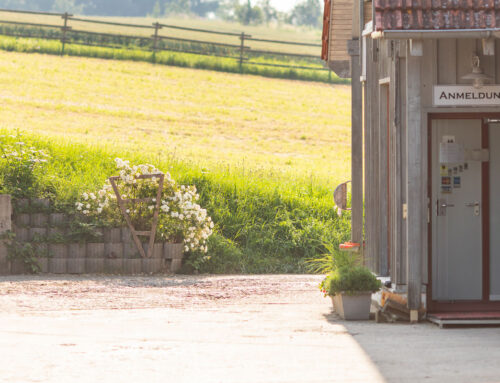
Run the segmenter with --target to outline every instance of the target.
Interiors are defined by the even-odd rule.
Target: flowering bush
[[[0,136],[1,166],[2,185],[1,188],[3,193],[7,193],[19,198],[33,196],[36,192],[38,182],[38,178],[36,173],[47,160],[49,156],[43,151],[27,145],[21,141],[21,135],[16,136],[12,135],[7,138],[17,140],[13,145],[7,144],[6,136]]]
[[[207,240],[212,233],[214,225],[206,210],[197,203],[199,197],[194,186],[179,185],[172,179],[170,173],[165,173],[156,236],[165,241],[185,244],[185,251],[198,251],[207,252]],[[147,231],[151,228],[159,185],[157,177],[142,179],[136,179],[142,175],[152,175],[162,173],[152,165],[137,165],[131,166],[129,162],[116,158],[115,162],[119,171],[119,180],[116,184],[123,199],[141,199],[154,197],[150,203],[140,202],[129,203],[126,210],[136,230],[141,231]],[[82,194],[80,201],[76,203],[76,209],[84,215],[92,218],[97,221],[118,222],[123,223],[120,211],[112,185],[107,181],[103,188],[96,193],[86,192]]]

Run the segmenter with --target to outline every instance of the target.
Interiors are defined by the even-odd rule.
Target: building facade
[[[353,89],[353,113],[364,116],[361,122],[353,122],[353,137],[363,137],[353,140],[353,158],[362,153],[363,163],[353,161],[353,178],[364,174],[362,182],[353,183],[353,195],[361,192],[362,200],[353,198],[353,210],[361,211],[361,223],[353,222],[353,226],[364,225],[364,238],[355,238],[353,229],[353,239],[365,242],[364,254],[366,262],[376,274],[390,277],[393,291],[407,297],[408,306],[412,313],[424,308],[428,312],[500,312],[500,0],[378,0],[374,2],[339,0],[326,0],[323,57],[331,68],[344,77],[352,77],[352,86],[360,89],[360,98]],[[349,22],[341,14],[347,10],[352,12]]]

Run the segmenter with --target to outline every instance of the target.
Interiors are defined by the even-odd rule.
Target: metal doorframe
[[[490,186],[489,162],[483,162],[481,167],[482,203],[482,299],[469,301],[451,302],[434,301],[432,298],[432,243],[433,239],[432,230],[433,215],[431,207],[432,201],[432,124],[433,120],[447,120],[460,119],[481,120],[481,145],[483,149],[489,149],[489,130],[488,125],[485,120],[490,118],[495,119],[500,119],[500,113],[456,113],[451,112],[447,113],[428,113],[428,141],[427,145],[428,167],[428,199],[429,203],[428,238],[428,283],[426,291],[427,295],[427,312],[466,311],[500,311],[500,301],[489,301],[490,285]]]

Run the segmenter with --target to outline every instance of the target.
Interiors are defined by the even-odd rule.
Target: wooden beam
[[[388,129],[388,83],[377,86],[378,94],[378,101],[377,106],[379,111],[378,128],[379,132],[378,139],[378,144],[379,148],[377,161],[379,170],[378,173],[378,183],[379,195],[378,202],[380,215],[379,216],[379,274],[383,276],[388,276],[388,262],[387,258],[389,245],[388,242],[388,224],[389,220],[388,214],[388,176],[388,144],[389,140]]]
[[[401,210],[402,206],[400,182],[401,161],[400,154],[401,131],[400,114],[400,99],[401,95],[399,88],[401,83],[399,77],[399,59],[395,53],[391,66],[391,73],[393,80],[390,84],[390,109],[392,112],[390,116],[391,122],[391,167],[390,171],[391,191],[391,214],[390,218],[391,226],[391,241],[390,245],[391,251],[391,266],[390,271],[391,281],[395,284],[399,282],[397,269],[401,255],[401,244],[400,237],[402,214]]]
[[[352,142],[352,201],[351,240],[352,242],[361,244],[361,251],[363,248],[363,156],[363,147],[362,102],[362,85],[360,81],[361,71],[361,64],[359,58],[360,49],[359,48],[359,40],[355,39],[350,41],[348,48],[351,55],[351,73],[352,81],[351,86],[352,108],[351,116]]]
[[[380,237],[382,234],[380,228],[380,220],[379,197],[380,193],[378,180],[379,178],[379,168],[378,164],[379,152],[379,136],[380,132],[378,127],[379,115],[379,110],[376,101],[378,97],[379,66],[376,62],[377,58],[377,52],[378,44],[377,40],[370,39],[368,63],[368,68],[367,72],[368,78],[367,82],[370,101],[366,105],[371,109],[368,114],[371,134],[370,136],[371,140],[371,170],[370,174],[371,194],[370,208],[371,212],[369,225],[371,229],[371,251],[370,258],[372,266],[372,271],[379,273],[380,271],[379,262],[380,258],[379,245]]]
[[[423,176],[422,150],[424,143],[422,139],[421,96],[421,57],[412,55],[409,51],[407,56],[406,107],[407,133],[406,145],[407,149],[407,204],[408,208],[407,227],[407,274],[408,296],[408,309],[413,310],[419,310],[421,303],[422,279],[422,264],[423,250],[422,243],[423,239],[422,224],[426,210],[422,197],[424,181]]]
[[[367,102],[371,97],[372,69],[370,54],[372,43],[372,39],[366,39],[367,49],[363,51],[368,55],[365,59],[367,64],[366,73],[366,80],[364,84],[364,121],[365,173],[365,221],[366,247],[364,264],[372,270],[376,270],[373,263],[374,252],[373,247],[374,238],[373,213],[373,184],[372,180],[373,174],[373,147],[372,140],[373,142],[371,123],[371,102]]]
[[[371,155],[371,135],[369,115],[370,111],[369,103],[365,102],[368,98],[368,75],[363,87],[364,108],[363,112],[364,128],[364,165],[365,169],[364,174],[364,181],[365,189],[364,187],[365,219],[364,227],[366,246],[364,264],[371,269],[373,267],[371,261],[372,253],[371,249],[372,235],[371,218],[372,214],[371,207],[371,196],[372,192],[371,179],[372,166]]]
[[[353,0],[352,11],[352,35],[353,39],[359,39],[360,37],[361,28],[360,21],[360,5],[362,1],[363,0]]]

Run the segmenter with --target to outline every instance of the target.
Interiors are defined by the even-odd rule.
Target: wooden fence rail
[[[0,25],[11,25],[11,30],[0,28],[0,34],[9,36],[61,40],[61,56],[65,53],[66,44],[82,45],[113,48],[134,48],[152,52],[152,62],[156,62],[156,53],[160,51],[168,51],[208,56],[220,57],[237,60],[241,72],[245,65],[252,65],[318,71],[330,71],[324,67],[319,55],[302,54],[291,51],[286,51],[259,49],[253,49],[246,43],[251,42],[265,43],[274,46],[288,46],[320,48],[321,44],[292,41],[276,40],[252,37],[244,32],[238,33],[218,31],[198,28],[184,27],[156,22],[149,25],[107,21],[88,18],[76,17],[68,13],[59,13],[0,9],[0,14],[19,14],[57,17],[62,19],[62,24],[46,23],[36,21],[26,21],[8,20],[4,17],[0,18]],[[73,28],[71,22],[151,30],[152,34],[147,36],[136,35],[132,34],[108,33]],[[160,30],[177,30],[202,34],[208,34],[232,37],[239,40],[233,44],[227,42],[211,41],[195,38],[187,38],[170,35],[160,34]],[[252,60],[257,57],[281,57],[284,62],[289,58],[303,59],[305,64],[296,65]],[[90,36],[94,36],[100,41],[90,41]],[[328,76],[331,80],[331,71]],[[25,27],[17,29],[16,26]],[[56,36],[55,31],[59,31]]]

